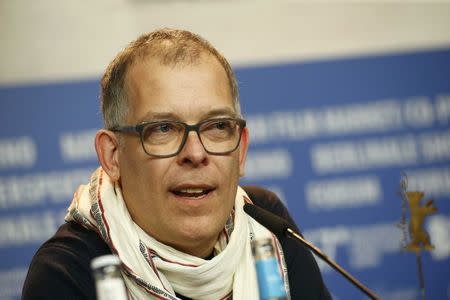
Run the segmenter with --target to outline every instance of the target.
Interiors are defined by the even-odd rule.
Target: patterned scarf
[[[287,272],[281,248],[275,236],[243,211],[244,202],[251,202],[243,189],[238,187],[234,208],[215,246],[215,256],[208,260],[186,254],[159,242],[144,232],[131,218],[124,202],[119,184],[112,181],[101,167],[92,174],[89,184],[80,186],[75,194],[66,216],[66,221],[73,220],[87,228],[98,232],[101,237],[109,246],[113,254],[118,255],[122,262],[122,274],[131,299],[178,299],[174,292],[193,299],[244,299],[255,300],[259,299],[257,280],[251,248],[250,240],[262,238],[272,238],[274,243],[286,290],[289,296]]]

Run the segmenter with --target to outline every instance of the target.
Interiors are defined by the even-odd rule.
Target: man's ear
[[[112,131],[102,129],[97,132],[95,139],[95,146],[97,154],[98,159],[103,169],[109,176],[113,181],[117,181],[120,177],[119,158],[119,145],[118,140],[116,136]]]
[[[249,134],[248,129],[249,128],[245,127],[242,132],[239,150],[239,174],[240,176],[244,176],[245,164],[249,142]]]

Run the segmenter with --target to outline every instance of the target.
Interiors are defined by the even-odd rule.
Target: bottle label
[[[274,299],[286,299],[286,293],[276,259],[273,257],[265,259],[259,260],[255,263],[256,268],[259,287],[260,298],[261,300]]]
[[[97,298],[99,300],[124,300],[128,299],[126,289],[122,278],[109,278],[96,282]]]

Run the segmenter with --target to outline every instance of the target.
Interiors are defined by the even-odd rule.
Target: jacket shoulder
[[[291,226],[295,231],[300,232],[296,224],[290,215],[288,210],[285,205],[276,194],[271,191],[261,187],[252,185],[247,185],[242,187],[246,192],[254,204],[269,211],[274,214],[288,221]]]
[[[95,286],[93,277],[90,268],[90,261],[94,258],[98,256],[110,253],[109,248],[99,236],[96,232],[87,229],[74,222],[70,222],[62,225],[53,236],[40,247],[32,259],[22,291],[22,299],[56,298],[65,299],[95,299]]]

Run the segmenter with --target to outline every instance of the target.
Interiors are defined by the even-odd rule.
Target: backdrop
[[[282,198],[305,236],[385,299],[419,299],[415,254],[401,252],[402,232],[397,225],[401,219],[402,203],[399,194],[399,183],[402,172],[408,176],[408,190],[424,190],[426,199],[433,198],[440,211],[425,223],[436,250],[423,253],[423,266],[428,299],[450,299],[450,48],[392,55],[355,57],[343,59],[272,65],[261,67],[241,67],[236,70],[240,88],[243,111],[251,133],[251,147],[242,184],[256,184],[270,188]],[[77,185],[87,182],[91,172],[98,166],[93,145],[93,135],[102,126],[98,102],[99,78],[79,82],[0,87],[0,295],[0,299],[17,299],[31,258],[41,243],[52,235],[60,224]],[[325,281],[335,299],[365,299],[364,295],[331,269],[321,265]]]

